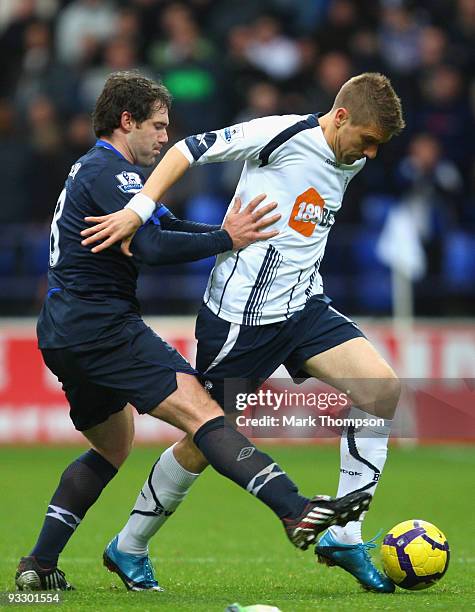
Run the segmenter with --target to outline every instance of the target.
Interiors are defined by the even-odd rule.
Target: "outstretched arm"
[[[179,232],[164,230],[150,222],[148,222],[138,230],[133,239],[132,245],[134,253],[145,263],[152,265],[174,264],[194,261],[232,250],[233,244],[231,237],[225,230],[219,230],[201,233]]]
[[[265,145],[272,141],[276,136],[295,122],[295,116],[286,116],[261,118],[219,130],[191,136],[179,142],[168,151],[149,177],[140,193],[136,194],[123,210],[110,215],[85,218],[88,222],[97,224],[81,232],[84,239],[82,244],[86,246],[102,241],[93,247],[92,252],[98,252],[121,240],[121,249],[127,255],[131,255],[129,246],[132,238],[137,229],[150,218],[155,209],[155,203],[160,200],[166,191],[183,175],[190,165],[238,160],[250,160],[255,163],[268,165],[269,159],[263,154],[266,150]]]
[[[215,225],[181,219],[176,217],[169,211],[167,213],[160,217],[160,224],[163,229],[178,232],[202,233],[215,231],[221,229],[221,225]]]
[[[276,203],[269,203],[256,210],[267,196],[263,194],[253,199],[245,208],[242,208],[240,197],[236,197],[233,205],[227,215],[222,228],[185,222],[181,226],[181,221],[170,215],[174,220],[171,225],[178,224],[181,228],[177,231],[167,229],[167,224],[162,225],[162,220],[169,215],[164,215],[160,219],[160,225],[149,222],[138,231],[133,239],[133,247],[142,261],[151,265],[158,265],[187,262],[193,261],[228,251],[242,249],[254,242],[268,239],[278,235],[278,230],[263,231],[280,219],[282,215],[265,216],[277,207]]]

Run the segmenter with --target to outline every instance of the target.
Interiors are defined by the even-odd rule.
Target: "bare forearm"
[[[176,183],[190,166],[189,162],[186,158],[176,147],[172,147],[166,154],[150,175],[141,192],[156,202],[159,201],[169,188]]]

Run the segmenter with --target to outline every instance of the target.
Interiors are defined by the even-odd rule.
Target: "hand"
[[[279,230],[273,230],[266,232],[261,231],[278,221],[282,216],[279,214],[275,214],[269,217],[262,218],[277,207],[277,203],[273,202],[266,205],[256,211],[256,208],[266,199],[266,194],[261,194],[255,198],[241,211],[242,202],[239,196],[236,197],[232,207],[226,216],[222,227],[227,231],[233,242],[233,250],[244,248],[256,241],[262,241],[274,237],[279,234]]]
[[[130,209],[126,208],[107,215],[96,217],[85,217],[85,222],[97,224],[80,232],[85,239],[80,242],[84,247],[102,240],[102,242],[91,249],[92,253],[97,253],[111,246],[121,240],[121,249],[122,253],[130,257],[134,256],[130,250],[130,244],[136,232],[142,224],[142,221],[137,213]]]

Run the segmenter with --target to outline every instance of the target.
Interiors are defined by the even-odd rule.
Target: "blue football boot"
[[[160,587],[155,579],[153,566],[148,555],[142,556],[126,553],[119,551],[117,546],[118,540],[118,535],[108,545],[103,554],[103,561],[104,565],[109,571],[114,572],[119,576],[128,590],[137,591],[151,590],[156,591],[163,591],[164,589]]]
[[[320,539],[314,550],[319,562],[331,566],[338,566],[354,576],[366,590],[382,593],[392,593],[396,590],[393,582],[378,570],[373,563],[367,550],[377,547],[374,541],[378,536],[367,542],[353,545],[339,544],[328,530]]]

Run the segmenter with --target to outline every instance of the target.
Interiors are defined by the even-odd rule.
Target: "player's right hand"
[[[277,202],[272,202],[256,210],[259,205],[265,200],[267,194],[261,194],[253,199],[246,207],[242,209],[242,203],[240,197],[236,196],[235,200],[233,205],[226,215],[222,228],[226,230],[230,236],[233,242],[233,249],[237,250],[245,247],[256,241],[262,241],[274,237],[279,234],[279,230],[262,231],[277,222],[282,216],[278,213],[267,217],[265,216],[278,206]]]
[[[80,232],[84,240],[80,243],[85,246],[100,242],[90,250],[94,253],[97,253],[111,246],[115,243],[121,240],[121,249],[124,254],[131,257],[130,244],[138,228],[142,225],[142,221],[137,213],[127,207],[123,209],[107,215],[95,217],[85,217],[86,222],[96,224]]]

